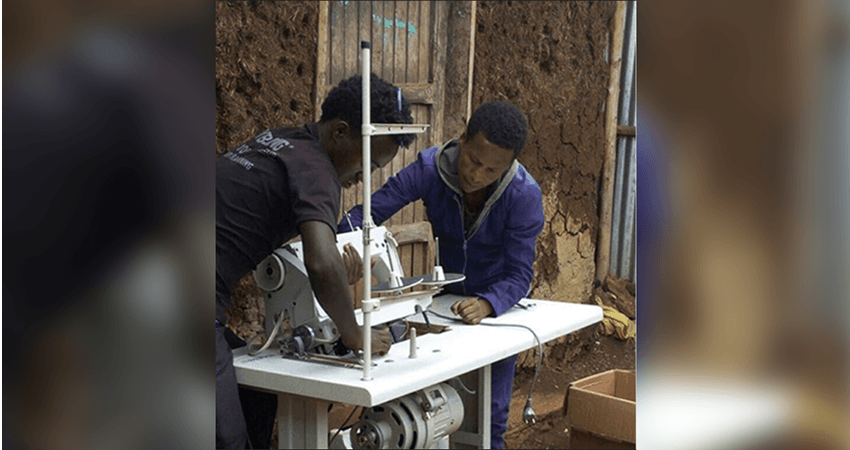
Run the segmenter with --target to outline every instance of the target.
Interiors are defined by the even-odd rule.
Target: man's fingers
[[[460,311],[463,318],[466,323],[475,324],[479,323],[483,317],[483,312],[480,305],[475,299],[468,303],[465,307],[461,307]]]
[[[465,316],[469,316],[474,315],[477,311],[477,303],[474,301],[464,301],[459,308],[461,314]]]
[[[362,263],[355,247],[350,243],[346,243],[343,248],[343,259],[349,284],[353,284],[362,277]]]
[[[454,303],[451,307],[452,312],[457,315],[463,315],[465,314],[465,310],[469,307],[469,302],[466,300],[459,300]]]
[[[469,309],[461,309],[458,314],[465,323],[470,323],[474,316],[467,310]]]
[[[343,252],[343,257],[347,259],[350,263],[356,261],[357,257],[357,253],[355,248],[349,243],[344,245]]]
[[[343,253],[343,258],[347,268],[348,267],[350,271],[356,260],[349,250],[347,246]]]
[[[387,353],[391,345],[391,341],[389,331],[388,329],[373,329],[373,353],[376,353],[382,356]]]
[[[477,298],[469,298],[457,301],[451,305],[450,309],[455,315],[460,316],[465,323],[474,324],[480,322],[483,317],[480,304]]]

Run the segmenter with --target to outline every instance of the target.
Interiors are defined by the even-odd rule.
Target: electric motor
[[[463,407],[459,394],[447,383],[441,383],[391,401],[366,409],[351,429],[351,442],[353,447],[359,449],[398,449],[431,448],[442,438],[456,431],[461,425],[463,418]]]

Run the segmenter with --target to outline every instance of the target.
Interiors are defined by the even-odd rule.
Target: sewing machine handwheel
[[[390,287],[387,282],[374,285],[372,285],[371,289],[373,293],[388,293],[395,292],[407,289],[422,283],[424,277],[420,276],[416,276],[418,277],[401,278],[402,286],[394,287]]]
[[[259,263],[252,273],[256,284],[261,289],[267,292],[272,292],[281,288],[283,284],[286,273],[285,265],[278,255],[272,253]]]
[[[433,280],[433,274],[429,274],[425,276],[421,284],[428,286],[441,286],[457,282],[463,281],[466,277],[462,274],[450,273],[446,273],[444,276],[445,280]]]

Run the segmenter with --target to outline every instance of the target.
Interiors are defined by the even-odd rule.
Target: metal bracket
[[[380,310],[381,304],[379,300],[371,299],[373,300],[363,301],[361,307],[363,312],[371,312]]]
[[[371,124],[362,124],[362,134],[371,136],[378,135],[418,134],[419,133],[424,133],[430,125],[426,124],[382,124],[375,123]]]

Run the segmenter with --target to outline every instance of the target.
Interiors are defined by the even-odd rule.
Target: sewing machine
[[[279,334],[282,320],[287,317],[292,332],[281,335],[278,340],[283,356],[303,358],[319,355],[343,356],[346,350],[338,344],[340,335],[335,325],[314,296],[303,260],[303,247],[301,242],[294,242],[277,249],[257,266],[254,272],[254,278],[260,288],[265,291],[266,333],[270,341]],[[443,284],[460,281],[465,277],[455,274],[444,275],[439,265],[434,272],[425,276],[404,277],[396,241],[385,227],[377,227],[372,230],[371,255],[377,258],[377,262],[372,268],[372,273],[379,283],[371,287],[374,294],[391,294],[380,298],[378,309],[372,310],[372,325],[376,326],[397,320],[426,309],[431,305],[432,297]],[[364,253],[362,247],[362,230],[339,234],[337,246],[340,252],[346,244],[351,244],[361,257]],[[402,293],[406,290],[422,283],[429,286],[428,290]],[[362,326],[364,322],[362,307],[355,310],[356,321]]]

